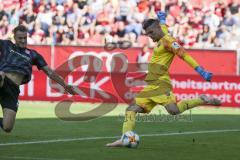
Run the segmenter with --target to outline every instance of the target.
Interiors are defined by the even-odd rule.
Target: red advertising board
[[[236,75],[237,71],[237,56],[236,51],[213,50],[212,50],[189,50],[189,54],[195,59],[196,59],[199,64],[216,75]],[[179,58],[175,58],[173,64],[170,69],[170,73],[177,74],[196,74],[196,72],[183,61]]]
[[[64,63],[70,59],[83,55],[89,55],[99,57],[103,62],[103,71],[109,71],[109,63],[111,60],[112,56],[116,54],[121,53],[127,57],[129,63],[136,63],[137,55],[141,52],[141,48],[131,48],[124,50],[120,49],[116,49],[112,51],[105,51],[103,47],[71,46],[55,46],[54,49],[53,60],[54,64],[54,68],[56,68]],[[214,50],[187,50],[189,54],[193,56],[201,66],[212,72],[216,75],[236,75],[237,71],[237,56],[236,51]],[[176,57],[173,62],[170,68],[170,74],[189,74],[193,75],[197,73],[183,61],[180,58]],[[30,48],[33,48],[43,55],[49,65],[51,62],[51,50],[50,46],[30,46]],[[148,58],[150,59],[151,54]]]
[[[117,49],[110,52],[105,50],[101,47],[60,46],[55,46],[54,50],[54,54],[51,54],[51,46],[31,46],[29,47],[41,53],[49,65],[53,65],[58,72],[74,69],[75,65],[81,66],[81,70],[76,70],[65,78],[65,81],[76,86],[77,86],[80,95],[74,96],[64,94],[61,87],[54,83],[49,83],[49,80],[42,72],[34,70],[33,73],[33,78],[31,82],[25,86],[21,86],[21,90],[20,99],[25,100],[54,101],[59,101],[69,99],[80,102],[100,102],[131,103],[137,92],[141,90],[143,86],[133,87],[134,84],[139,84],[140,81],[131,78],[119,73],[110,74],[113,56],[121,53],[126,59],[120,57],[120,61],[124,64],[126,61],[131,64],[135,64],[137,55],[141,52],[141,48],[130,48],[126,50]],[[237,68],[237,56],[235,51],[209,50],[189,50],[189,52],[201,65],[214,73],[214,77],[212,82],[206,82],[197,75],[192,68],[188,66],[180,59],[176,57],[171,66],[170,70],[174,92],[178,100],[197,97],[200,94],[210,94],[215,96],[222,100],[224,106],[240,107],[240,77],[236,76]],[[86,81],[86,75],[83,71],[85,66],[92,63],[97,72],[93,74],[89,72],[87,76],[89,77]],[[86,55],[99,58],[102,63],[102,66],[85,58],[78,59],[78,57],[86,57]],[[65,62],[67,62],[65,67],[59,68]]]
[[[181,100],[190,98],[194,98],[201,94],[208,94],[213,96],[219,99],[223,102],[223,106],[229,106],[240,107],[240,77],[238,76],[215,76],[212,81],[213,82],[207,82],[202,80],[201,77],[193,75],[192,76],[182,75],[175,75],[173,76],[172,77],[172,83],[174,88],[174,92],[178,100],[182,99]]]
[[[90,81],[85,81],[83,72],[75,72],[68,75],[65,79],[67,83],[75,85],[79,90],[79,95],[73,96],[65,94],[59,91],[59,86],[53,83],[51,88],[49,81],[43,73],[38,71],[34,71],[32,80],[28,85],[21,86],[21,90],[20,99],[23,100],[55,101],[59,101],[67,99],[80,102],[103,102],[126,103],[131,103],[136,93],[134,92],[141,90],[142,86],[132,87],[135,84],[139,82],[139,79],[132,79],[130,76],[126,77],[125,75],[117,74],[112,75],[106,72],[100,73],[96,76]],[[212,82],[204,82],[200,76],[192,75],[171,75],[172,83],[174,88],[174,92],[178,100],[197,97],[200,94],[210,94],[216,97],[223,101],[223,106],[231,107],[240,107],[240,77],[234,76],[215,76]]]

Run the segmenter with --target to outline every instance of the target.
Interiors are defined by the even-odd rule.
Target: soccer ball
[[[130,131],[126,132],[125,134],[123,134],[121,139],[122,141],[123,146],[130,148],[137,148],[137,147],[139,143],[140,139],[138,134],[132,131]]]

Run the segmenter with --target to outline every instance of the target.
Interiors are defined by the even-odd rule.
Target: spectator
[[[233,2],[229,4],[229,8],[232,15],[233,13],[233,15],[237,13],[238,13],[239,7],[240,7],[239,0],[233,0]]]
[[[53,17],[52,24],[57,26],[64,25],[66,21],[66,13],[65,15],[63,6],[59,5],[59,7],[58,5],[56,9],[58,10],[55,12],[54,11]]]
[[[236,24],[237,24],[236,18],[235,20],[230,10],[229,9],[226,13],[225,17],[224,18],[223,23],[225,26],[229,26],[230,27]]]
[[[8,19],[7,15],[4,15],[1,20],[0,23],[0,37],[2,37],[6,39],[7,39],[9,34],[10,28]]]
[[[31,37],[32,37],[33,40],[35,44],[43,44],[45,39],[44,40],[45,36],[44,30],[41,29],[41,22],[39,21],[37,21],[34,26],[33,32]]]
[[[22,14],[21,18],[23,22],[25,26],[26,24],[28,27],[28,31],[29,29],[30,34],[32,34],[34,28],[34,24],[37,17],[35,13],[34,14],[33,9],[31,5],[29,5],[23,12],[23,16]]]
[[[115,33],[117,37],[118,35],[118,40],[121,40],[119,41],[124,40],[125,40],[126,36],[126,28],[125,30],[126,27],[123,21],[119,21],[121,22],[118,22],[117,29],[116,33]]]
[[[7,14],[5,10],[4,9],[3,3],[1,1],[0,6],[0,22],[2,20],[3,16],[7,16]]]
[[[200,40],[200,42],[209,43],[211,42],[211,36],[210,27],[208,25],[204,25],[203,30],[203,32],[199,35],[198,39],[198,43]]]
[[[145,72],[147,71],[148,63],[148,59],[150,55],[149,48],[147,44],[144,44],[141,51],[137,56],[136,62],[137,62],[138,67],[140,71],[145,71]]]
[[[135,6],[132,5],[134,4],[131,4],[130,0],[120,0],[119,9],[118,7],[117,16],[118,16],[117,19],[118,20],[122,21],[126,23],[129,15],[132,15],[132,12]]]
[[[203,23],[206,25],[208,25],[213,32],[217,30],[217,29],[220,24],[220,18],[213,12],[215,11],[213,11],[209,9],[210,10],[207,10],[205,14],[204,21]]]

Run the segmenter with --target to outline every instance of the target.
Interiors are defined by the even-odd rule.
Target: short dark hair
[[[13,29],[13,31],[14,35],[17,31],[26,32],[28,31],[27,27],[23,25],[19,25]]]
[[[144,30],[145,30],[150,26],[153,24],[159,24],[159,20],[155,19],[148,19],[144,20],[142,25]]]

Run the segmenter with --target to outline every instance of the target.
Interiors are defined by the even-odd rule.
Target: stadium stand
[[[0,38],[6,39],[11,38],[11,30],[19,23],[27,25],[29,29],[28,44],[49,44],[72,45],[104,45],[105,41],[109,41],[130,40],[134,46],[142,46],[147,43],[152,44],[151,40],[144,38],[141,24],[146,17],[156,17],[156,11],[163,10],[168,13],[167,19],[167,23],[169,27],[169,32],[180,40],[186,48],[211,48],[215,47],[227,49],[235,49],[240,47],[240,0],[147,0],[18,0],[0,0]]]

